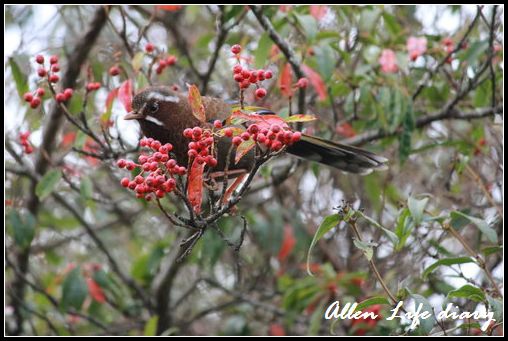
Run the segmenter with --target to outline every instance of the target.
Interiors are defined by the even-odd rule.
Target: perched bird
[[[188,138],[184,137],[182,133],[185,128],[208,125],[208,122],[202,123],[194,116],[186,94],[173,91],[169,87],[155,86],[143,90],[134,97],[132,104],[133,111],[124,116],[125,120],[137,120],[144,135],[158,140],[162,143],[170,143],[174,146],[174,150],[178,163],[182,165],[187,165],[188,156],[187,152]],[[366,174],[373,170],[385,168],[388,160],[383,157],[362,149],[303,134],[301,140],[289,146],[286,151],[291,154],[314,161],[348,172],[360,174]],[[210,122],[217,120],[225,121],[231,114],[231,105],[218,98],[203,96],[202,101],[205,108],[206,119]],[[225,168],[227,154],[232,140],[225,137],[218,142],[218,163],[214,170],[220,171]],[[249,170],[252,165],[254,156],[253,152],[246,155],[236,164],[234,163],[234,151],[230,157],[229,169],[241,171]]]

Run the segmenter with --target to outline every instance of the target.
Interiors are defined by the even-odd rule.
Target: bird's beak
[[[131,111],[126,115],[124,116],[124,120],[131,120],[138,119],[142,119],[144,118],[143,114],[139,113],[135,111]]]

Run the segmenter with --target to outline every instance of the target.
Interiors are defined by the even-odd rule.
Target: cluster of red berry
[[[176,187],[175,175],[186,175],[186,168],[177,164],[176,160],[172,158],[169,154],[174,147],[168,143],[163,145],[158,141],[151,138],[145,138],[140,141],[140,147],[147,147],[151,149],[151,153],[140,155],[138,159],[139,164],[132,161],[121,159],[117,161],[117,166],[131,171],[138,167],[142,168],[140,174],[136,175],[132,180],[126,177],[120,180],[121,185],[136,192],[136,198],[144,198],[148,201],[152,200],[154,195],[158,198],[162,198],[168,193],[172,192]]]
[[[22,145],[26,154],[30,154],[33,152],[33,148],[28,140],[30,133],[29,131],[21,133],[20,133],[19,137],[21,145]]]
[[[190,160],[195,160],[200,164],[207,163],[205,164],[212,168],[217,165],[217,160],[214,156],[210,154],[214,141],[213,134],[210,129],[203,129],[199,127],[195,127],[193,128],[188,128],[184,130],[183,135],[188,138],[192,140],[188,145],[188,155]],[[222,123],[218,120],[214,122],[214,127],[218,128],[222,128]]]
[[[56,99],[59,103],[67,101],[72,97],[73,93],[73,89],[71,88],[66,88],[63,92],[56,94]]]
[[[238,82],[240,89],[244,90],[250,87],[251,84],[254,84],[257,88],[255,94],[257,98],[261,98],[265,97],[267,93],[266,89],[259,86],[259,82],[261,82],[267,79],[271,79],[273,75],[272,71],[268,70],[250,70],[247,68],[243,67],[239,64],[236,64],[233,68],[233,77],[236,82]],[[242,49],[240,45],[237,44],[232,46],[231,52],[237,56],[237,60],[239,61],[239,55]]]
[[[252,140],[264,145],[272,151],[278,151],[287,145],[288,146],[300,140],[302,136],[300,132],[294,132],[288,129],[283,129],[279,124],[273,124],[268,127],[261,127],[255,123],[248,126],[247,130],[240,135],[233,138],[233,143],[238,146],[242,141],[248,140],[252,138]]]
[[[44,67],[45,59],[43,55],[37,55],[35,59],[37,64],[41,65],[37,70],[38,76],[42,78],[47,76],[49,81],[52,83],[55,83],[59,81],[59,77],[56,73],[60,71],[60,67],[58,63],[58,57],[55,55],[51,56],[49,60],[50,64],[49,70]],[[26,102],[30,103],[31,108],[36,109],[42,102],[42,98],[46,92],[43,88],[39,87],[34,93],[30,92],[25,93],[23,97]]]
[[[155,72],[159,75],[163,72],[166,67],[169,67],[174,65],[177,61],[177,57],[173,55],[168,55],[167,57],[163,58],[159,58],[158,63],[155,69]],[[145,52],[149,54],[155,51],[155,46],[154,44],[149,42],[145,46]]]
[[[86,84],[86,90],[89,92],[98,90],[101,86],[101,83],[99,82],[91,82]]]

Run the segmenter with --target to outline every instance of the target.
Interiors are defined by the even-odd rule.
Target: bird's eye
[[[159,106],[157,102],[155,102],[151,104],[149,108],[150,112],[153,113],[157,112],[159,108]]]

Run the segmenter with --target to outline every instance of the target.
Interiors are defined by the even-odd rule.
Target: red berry
[[[158,66],[155,71],[156,71],[156,72],[159,76],[163,71],[163,67],[159,66]]]
[[[257,71],[257,76],[259,80],[259,81],[263,81],[265,78],[265,71],[261,69]]]
[[[248,127],[248,131],[252,134],[255,134],[259,132],[259,127],[255,124],[253,124]]]
[[[134,169],[136,166],[133,162],[129,161],[126,164],[125,168],[130,171],[134,170]]]
[[[161,145],[161,143],[159,141],[155,140],[151,143],[150,147],[155,151],[158,151],[160,149]]]
[[[51,66],[51,71],[54,72],[59,72],[60,70],[60,66],[57,64],[55,64]]]
[[[120,68],[117,66],[112,66],[109,70],[109,74],[112,76],[116,76],[120,74]]]
[[[36,108],[41,104],[41,99],[38,97],[34,97],[30,103],[31,108],[35,109]]]
[[[266,79],[270,79],[274,76],[273,75],[272,71],[268,70],[264,72],[264,76]]]
[[[34,96],[33,97],[32,93],[28,92],[26,93],[25,93],[23,97],[26,102],[31,102],[33,100]]]
[[[224,135],[227,137],[232,137],[233,135],[233,130],[230,128],[225,128],[224,131]]]
[[[49,60],[50,64],[53,64],[51,65],[58,63],[58,56],[56,55],[52,55],[54,56],[51,56]]]
[[[240,45],[238,44],[236,44],[231,47],[231,52],[234,54],[238,54],[240,53],[242,49]]]
[[[235,81],[240,83],[241,82],[245,79],[244,78],[241,73],[237,73],[236,75],[235,73],[233,77]]]
[[[197,156],[198,154],[198,152],[194,149],[189,149],[187,153],[189,157],[193,158]]]
[[[208,166],[213,168],[213,167],[217,166],[218,162],[217,159],[214,158],[210,156],[209,156],[206,158],[206,162]]]
[[[49,81],[52,83],[55,83],[59,81],[59,76],[55,74],[53,74],[49,77]]]
[[[166,167],[169,169],[173,168],[177,165],[176,160],[172,159],[168,160],[166,163]]]
[[[190,128],[186,128],[183,133],[184,137],[191,138],[192,136],[192,129]]]
[[[130,180],[126,177],[125,177],[121,179],[121,182],[120,182],[123,187],[128,187],[130,182]]]
[[[30,135],[31,134],[30,131],[25,131],[27,132],[20,133],[19,137],[21,141],[26,141]]]
[[[261,98],[265,97],[267,92],[266,91],[264,88],[260,88],[255,91],[255,94],[257,98]]]
[[[33,151],[33,147],[30,145],[26,145],[24,148],[24,152],[27,154],[31,154]]]
[[[251,76],[251,72],[248,70],[247,69],[243,69],[241,73],[241,75],[242,75],[244,79],[249,79]]]
[[[214,124],[214,127],[218,129],[222,128],[222,122],[219,120],[215,120],[213,124]]]
[[[172,55],[171,55],[167,57],[166,62],[168,66],[171,66],[175,64],[177,60],[176,56]]]
[[[148,157],[145,155],[140,155],[138,158],[138,162],[141,164],[145,164],[148,160]]]
[[[277,133],[281,130],[280,126],[275,124],[271,126],[270,129],[272,132]]]
[[[45,90],[42,88],[38,88],[36,91],[36,93],[39,97],[43,97],[45,94]]]
[[[202,129],[199,127],[194,127],[192,130],[192,134],[194,137],[198,137],[202,135]]]
[[[243,69],[241,65],[240,64],[236,64],[233,68],[233,73],[236,74],[241,73]]]
[[[63,93],[65,95],[65,99],[67,100],[71,98],[73,94],[73,89],[71,88],[66,88]]]
[[[151,44],[150,42],[146,44],[145,47],[145,51],[148,53],[150,53],[154,51],[155,47],[152,43]]]
[[[297,81],[296,86],[300,88],[306,88],[308,85],[308,79],[304,77],[301,78]]]
[[[256,135],[257,137],[257,141],[260,143],[264,143],[266,140],[266,136],[262,134],[258,134]]]
[[[246,141],[250,139],[251,136],[249,132],[244,132],[241,134],[241,138]]]
[[[293,143],[294,143],[300,140],[302,135],[301,132],[295,132],[292,134],[291,141]]]
[[[244,79],[240,84],[240,88],[245,89],[247,89],[250,85],[250,81],[248,79]]]
[[[123,159],[119,159],[117,162],[117,166],[120,168],[124,168],[126,166],[127,162],[127,161]]]
[[[56,98],[55,96],[57,102],[61,103],[66,101],[66,97],[64,93],[60,93],[56,94]]]
[[[282,144],[280,141],[273,141],[271,145],[271,149],[275,151],[277,151],[281,149],[283,145]]]
[[[45,77],[47,74],[47,72],[45,68],[42,67],[37,70],[37,75],[38,73],[39,77]]]
[[[44,56],[40,55],[37,55],[35,59],[38,64],[43,64],[44,62]]]
[[[241,144],[242,142],[242,138],[239,136],[235,136],[234,138],[233,136],[232,143],[237,146]]]

